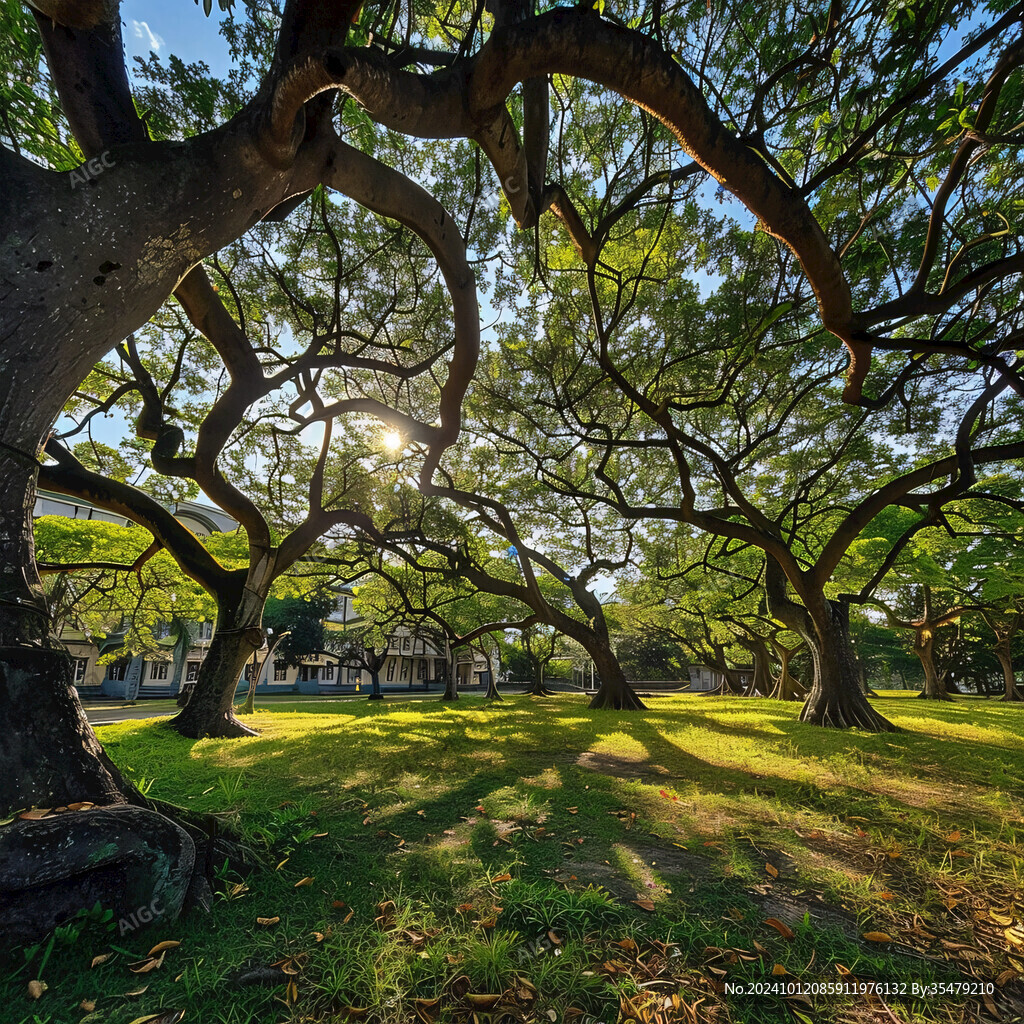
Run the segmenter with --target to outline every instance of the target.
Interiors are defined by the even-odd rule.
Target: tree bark
[[[934,661],[934,634],[930,625],[924,625],[916,630],[913,644],[915,653],[921,662],[925,679],[924,686],[918,697],[924,699],[952,701],[952,696],[947,692],[944,682],[944,677],[940,677]]]
[[[1003,672],[1004,682],[1004,694],[1000,699],[1005,702],[1018,702],[1024,700],[1024,696],[1017,687],[1012,661],[1009,639],[999,641],[994,650]]]
[[[593,661],[600,678],[600,685],[588,708],[593,709],[632,710],[646,710],[646,706],[639,698],[626,679],[622,669],[610,645],[595,634],[589,642],[584,644]]]
[[[800,717],[802,722],[834,728],[858,727],[873,732],[896,731],[896,727],[871,707],[861,687],[843,607],[823,598],[807,613],[813,628],[807,629],[807,622],[800,631],[809,646],[814,667],[814,680]]]
[[[496,650],[493,655],[488,651],[483,651],[487,660],[489,680],[485,695],[485,700],[503,700],[503,699],[497,688],[497,671],[500,664],[500,659]]]
[[[807,689],[791,672],[789,667],[794,651],[784,649],[777,646],[776,652],[780,662],[780,671],[768,696],[772,699],[790,701],[807,698]]]
[[[262,602],[256,613],[240,614],[235,603],[221,600],[218,604],[217,627],[188,703],[169,724],[182,735],[191,738],[214,737],[225,738],[258,735],[257,731],[243,724],[233,713],[233,703],[239,680],[253,653],[262,647],[264,638],[260,625]]]
[[[528,690],[528,694],[534,696],[550,696],[554,693],[544,685],[544,680],[545,672],[548,662],[545,660],[535,658],[531,658],[531,665],[533,669],[533,682],[530,689]]]

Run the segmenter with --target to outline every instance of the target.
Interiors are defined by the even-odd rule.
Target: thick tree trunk
[[[554,693],[544,685],[544,679],[547,662],[536,659],[531,659],[531,663],[533,670],[533,681],[531,687],[528,691],[528,694],[534,696],[550,696]]]
[[[803,685],[791,672],[789,667],[792,656],[792,652],[776,649],[780,662],[780,670],[779,675],[775,680],[769,695],[771,699],[790,701],[807,698],[807,690]]]
[[[1024,700],[1024,696],[1017,687],[1013,667],[1009,640],[999,642],[995,649],[995,653],[1003,671],[1004,683],[1004,694],[1000,699],[1005,702],[1018,702]]]
[[[440,699],[444,703],[459,700],[458,686],[457,667],[453,653],[449,644],[446,643],[446,647],[445,670],[446,674],[445,683],[445,689]]]
[[[923,689],[918,696],[923,699],[951,701],[953,697],[947,692],[944,682],[944,677],[940,677],[934,661],[934,636],[929,628],[921,628],[916,631],[914,641],[914,650],[920,660],[923,670],[925,679]]]
[[[51,635],[43,591],[35,570],[32,516],[35,498],[36,451],[39,411],[20,407],[21,399],[33,400],[28,396],[8,395],[6,408],[0,406],[0,435],[8,443],[0,445],[0,623],[0,815],[32,806],[53,807],[86,800],[100,805],[144,802],[142,797],[107,758],[83,712],[72,683],[71,661],[59,641]]]
[[[802,722],[834,728],[858,727],[875,732],[896,731],[896,727],[872,708],[862,690],[843,610],[840,606],[822,599],[811,616],[814,629],[803,634],[811,652],[814,669],[814,680],[800,717]]]
[[[485,656],[487,659],[489,679],[485,695],[485,700],[503,700],[503,699],[497,688],[497,677],[500,664],[500,660],[497,652],[492,654],[485,651]]]
[[[610,646],[598,636],[585,645],[593,661],[600,678],[600,686],[589,705],[590,709],[636,710],[646,710],[646,706],[639,698],[626,679],[621,667]]]
[[[765,643],[752,640],[743,644],[753,655],[753,669],[750,680],[743,695],[750,697],[759,695],[766,696],[772,691],[772,682],[768,664],[768,651]]]
[[[224,738],[259,735],[256,731],[243,724],[233,713],[233,703],[239,680],[251,657],[263,644],[263,634],[259,624],[260,614],[239,617],[234,607],[220,601],[218,608],[217,627],[188,703],[169,724],[182,735],[190,738],[217,737]]]
[[[380,666],[370,669],[371,681],[371,692],[368,697],[369,700],[382,700],[384,695],[381,690],[380,683],[380,674],[379,670]]]

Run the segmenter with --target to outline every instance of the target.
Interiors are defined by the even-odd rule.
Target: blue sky
[[[151,50],[165,59],[171,52],[187,61],[204,60],[218,77],[224,76],[230,65],[226,43],[219,33],[218,28],[221,13],[216,2],[210,17],[205,16],[202,5],[189,0],[162,0],[123,0],[121,10],[126,57],[131,68],[133,56],[147,56]]]

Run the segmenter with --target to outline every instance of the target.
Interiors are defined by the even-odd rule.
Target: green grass
[[[505,1001],[480,1020],[569,1021],[685,1021],[696,1004],[702,1020],[747,1022],[877,1020],[865,997],[813,997],[809,1003],[726,993],[725,982],[840,981],[847,970],[857,978],[909,985],[992,978],[1024,964],[1024,802],[1024,708],[971,699],[939,706],[894,696],[878,704],[904,732],[876,736],[820,730],[797,722],[798,706],[738,698],[658,697],[643,716],[590,712],[577,696],[442,705],[438,700],[274,705],[256,717],[262,736],[237,741],[185,741],[154,721],[129,721],[98,730],[109,753],[133,778],[151,780],[151,795],[204,811],[223,812],[268,858],[270,870],[244,880],[226,878],[212,913],[117,936],[96,920],[58,936],[40,973],[45,946],[28,963],[20,950],[4,969],[2,1019],[16,1024],[123,1023],[168,1009],[205,1024],[257,1021],[461,1021],[503,992]],[[968,999],[949,996],[920,1000],[885,997],[896,1021],[959,1021]],[[239,973],[284,962],[295,986],[237,987]],[[157,970],[138,976],[127,967],[163,938],[181,941]],[[1004,975],[994,1001],[1010,1021],[1021,983]],[[40,974],[50,989],[36,1002],[27,998],[26,983]],[[865,932],[887,932],[892,943],[866,942]],[[767,917],[791,926],[792,938],[765,924]],[[113,950],[111,959],[90,970],[92,956]]]

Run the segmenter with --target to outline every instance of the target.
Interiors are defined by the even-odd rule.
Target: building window
[[[158,662],[150,662],[150,680],[167,680],[167,675],[168,663],[164,661]]]
[[[274,664],[274,682],[281,682],[286,681],[287,675],[287,666],[285,661],[280,659],[275,659]]]
[[[127,675],[128,661],[119,661],[109,665],[107,669],[107,678],[111,681],[124,681]]]
[[[409,652],[411,649],[411,639],[408,635],[402,638],[401,645],[401,650],[404,652]]]
[[[360,683],[361,671],[355,668],[350,668],[348,671],[348,679],[350,685],[355,685]]]
[[[389,683],[394,680],[395,667],[395,663],[396,659],[392,658],[388,662],[386,678]]]
[[[301,681],[318,681],[318,666],[314,665],[302,665],[300,671],[300,677]]]
[[[212,639],[213,631],[213,621],[206,621],[201,623],[200,624],[199,640],[208,641]]]
[[[402,680],[407,680],[409,677],[409,659],[402,659],[401,673],[400,678]]]
[[[84,680],[88,666],[88,658],[76,658],[74,661],[74,680],[76,684]]]
[[[330,662],[326,662],[324,666],[321,678],[324,680],[333,680],[335,672],[334,668],[334,664]]]
[[[427,673],[427,661],[423,659],[418,660],[417,677],[418,680],[425,680]]]
[[[198,678],[200,666],[200,662],[194,661],[188,661],[186,667],[186,682],[195,682]]]

